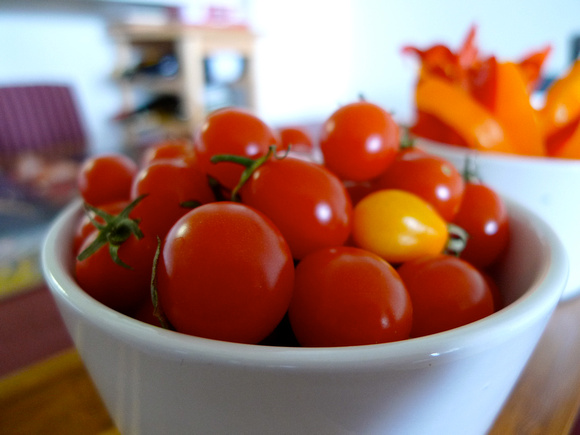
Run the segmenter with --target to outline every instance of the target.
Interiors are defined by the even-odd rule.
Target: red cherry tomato
[[[509,240],[509,218],[507,209],[501,197],[492,189],[482,184],[468,182],[466,186],[462,201],[458,212],[452,222],[466,231],[469,237],[465,248],[459,256],[479,268],[486,268],[495,261],[506,247]]]
[[[231,162],[220,163],[218,166],[210,162],[211,156],[219,154],[230,154],[254,158],[266,155],[270,146],[276,144],[276,139],[272,130],[261,120],[257,117],[244,110],[235,108],[224,108],[211,113],[207,118],[194,144],[194,148],[200,169],[214,178],[226,188],[232,189],[237,185],[244,168]]]
[[[297,266],[294,293],[289,310],[289,317],[292,328],[300,344],[304,346],[342,346],[371,344],[389,342],[409,338],[412,322],[412,308],[409,296],[404,285],[395,269],[378,256],[362,249],[351,247],[336,247],[317,251],[305,257]]]
[[[473,266],[457,257],[442,254],[440,255],[423,257],[419,259],[408,261],[398,268],[398,272],[408,290],[413,306],[413,323],[411,337],[418,337],[436,333],[459,327],[483,318],[494,312],[494,303],[492,293],[483,275]]]
[[[130,157],[120,154],[103,154],[88,158],[82,164],[78,174],[78,186],[80,194],[85,202],[97,207],[101,205],[117,201],[124,201],[129,200],[130,196],[131,186],[133,179],[138,170],[137,164]]]
[[[133,199],[145,194],[146,195],[135,207],[131,214],[132,218],[140,220],[140,227],[145,235],[153,237],[158,236],[163,238],[177,220],[195,206],[215,201],[215,197],[209,185],[207,177],[195,166],[191,166],[179,160],[158,160],[140,170],[134,180],[131,194]]]
[[[445,221],[450,222],[458,212],[464,189],[464,181],[461,173],[449,162],[442,158],[414,148],[408,148],[400,151],[384,173],[375,181],[378,189],[399,189],[413,193],[422,198],[433,206]]]
[[[150,238],[144,238],[138,241],[134,236],[130,236],[118,249],[118,257],[131,268],[126,268],[114,262],[110,254],[108,245],[104,245],[94,253],[82,261],[77,259],[75,263],[75,277],[80,287],[92,297],[111,308],[122,312],[126,312],[134,309],[142,303],[150,294],[150,284],[154,254],[156,249],[156,241]],[[94,231],[87,238],[81,246],[80,251],[88,247],[94,240],[98,233]]]
[[[141,167],[147,166],[154,161],[165,159],[182,159],[191,157],[193,154],[193,144],[188,138],[177,138],[175,139],[170,139],[154,144],[146,149],[141,159]]]
[[[280,230],[290,246],[294,258],[299,259],[311,252],[322,248],[342,245],[349,237],[352,214],[352,206],[345,189],[340,180],[323,166],[288,156],[281,159],[270,159],[256,170],[240,190],[241,201],[259,210],[269,217]]]
[[[291,298],[294,280],[293,260],[288,245],[274,224],[261,213],[244,204],[229,202],[218,202],[200,206],[184,215],[172,228],[167,235],[159,260],[157,286],[162,309],[169,321],[177,331],[202,337],[244,343],[258,343],[272,332],[286,313]]]
[[[278,129],[279,141],[279,150],[285,150],[289,148],[289,146],[292,151],[309,153],[313,150],[313,142],[311,137],[308,132],[301,128],[297,127],[286,127]]]
[[[390,114],[377,105],[362,101],[343,106],[335,112],[324,122],[320,140],[320,146],[324,159],[325,165],[341,179],[355,181],[367,181],[376,177],[385,171],[394,158],[399,148],[399,128]]]

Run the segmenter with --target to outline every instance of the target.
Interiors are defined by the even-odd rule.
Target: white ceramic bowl
[[[430,336],[388,344],[335,348],[288,348],[228,343],[188,336],[147,325],[111,310],[92,299],[78,287],[72,275],[71,243],[73,222],[80,212],[80,204],[72,205],[55,221],[44,242],[42,260],[45,277],[78,350],[116,425],[122,434],[378,434],[417,435],[440,434],[481,435],[491,426],[538,341],[566,283],[568,264],[566,254],[557,236],[542,219],[508,200],[513,235],[507,255],[499,273],[499,283],[509,305],[491,316],[463,327]]]
[[[470,149],[438,143],[423,139],[416,139],[416,146],[449,160],[459,169],[463,171],[467,157],[473,159],[481,180],[504,196],[511,198],[531,209],[549,223],[558,235],[566,248],[570,263],[570,272],[567,286],[563,294],[563,299],[568,299],[580,293],[580,230],[578,225],[580,213],[580,196],[577,191],[580,187],[580,161],[550,158],[529,157],[487,152],[479,152]]]

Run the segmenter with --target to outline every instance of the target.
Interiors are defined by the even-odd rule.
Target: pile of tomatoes
[[[445,331],[485,317],[501,307],[501,296],[488,270],[499,260],[509,240],[508,213],[502,200],[492,189],[461,174],[449,162],[420,150],[401,140],[401,131],[388,112],[377,105],[363,100],[342,106],[325,121],[317,140],[301,129],[274,130],[256,116],[242,109],[224,108],[211,113],[193,141],[177,139],[150,146],[138,162],[122,154],[95,155],[86,160],[80,171],[78,185],[86,210],[76,228],[74,246],[76,281],[88,294],[109,307],[146,322],[196,336],[241,343],[312,346],[344,346],[390,342]]]

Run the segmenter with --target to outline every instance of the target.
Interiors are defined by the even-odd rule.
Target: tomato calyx
[[[139,220],[132,219],[128,216],[134,208],[146,195],[141,195],[133,201],[117,215],[112,215],[85,202],[84,207],[86,212],[93,225],[97,228],[98,234],[94,241],[78,255],[77,260],[82,261],[89,257],[99,250],[103,245],[108,244],[110,256],[116,264],[127,269],[132,269],[132,267],[123,262],[118,255],[119,248],[132,234],[139,240],[145,237],[139,227]],[[100,217],[104,220],[104,224],[98,222],[91,214],[92,213]]]
[[[256,159],[246,157],[237,155],[225,154],[221,154],[215,155],[210,158],[211,163],[216,164],[222,162],[227,162],[239,164],[245,167],[238,183],[231,192],[231,200],[239,203],[238,192],[249,179],[255,171],[270,159],[275,153],[276,149],[276,145],[271,145],[265,155]],[[282,159],[286,157],[290,150],[289,146],[285,151],[283,155],[277,158]]]
[[[454,256],[459,257],[461,253],[465,248],[467,244],[469,238],[469,234],[464,229],[457,225],[452,223],[447,223],[448,234],[449,234],[448,240],[444,250],[445,254]]]
[[[403,129],[402,135],[400,140],[400,144],[399,146],[400,150],[411,149],[415,146],[413,137],[411,135],[408,129]]]

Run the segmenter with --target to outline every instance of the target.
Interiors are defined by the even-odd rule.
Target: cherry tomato
[[[429,154],[421,150],[412,147],[401,150],[386,171],[375,181],[378,189],[401,189],[415,194],[431,204],[438,212],[445,221],[450,222],[458,212],[464,189],[464,181],[461,173],[448,161],[440,157]]]
[[[464,249],[459,256],[479,268],[486,268],[497,259],[507,246],[509,239],[509,218],[506,206],[502,199],[494,190],[483,184],[467,182],[462,201],[458,212],[453,222],[467,232],[469,237]]]
[[[396,189],[378,190],[366,196],[354,207],[353,222],[353,240],[356,245],[375,253],[391,263],[400,263],[426,255],[441,253],[447,244],[448,233],[446,224],[436,211],[425,201],[412,193]]]
[[[305,257],[297,266],[294,293],[289,310],[289,317],[292,328],[301,346],[314,346],[318,347],[360,345],[382,343],[405,339],[409,337],[412,323],[412,308],[409,296],[401,279],[393,267],[376,255],[362,249],[350,247],[339,247],[320,250]]]
[[[313,148],[313,142],[309,133],[304,129],[297,127],[286,127],[278,129],[279,141],[279,150],[285,150],[290,147],[291,151],[310,153]]]
[[[138,170],[137,164],[130,158],[122,154],[102,154],[85,159],[79,170],[78,177],[78,186],[80,194],[85,202],[97,207],[103,204],[119,201],[124,201],[129,200],[132,182],[134,177]]]
[[[143,167],[147,166],[154,161],[165,159],[182,159],[190,157],[193,155],[193,144],[188,138],[176,138],[174,139],[168,139],[154,144],[146,149],[142,157],[140,166]]]
[[[418,337],[436,333],[459,327],[483,318],[494,312],[494,303],[492,294],[485,279],[477,269],[465,261],[454,256],[444,255],[427,256],[407,262],[398,268],[398,272],[408,291],[413,305],[413,323],[411,337]]]
[[[104,245],[87,258],[81,261],[77,258],[75,262],[75,277],[80,287],[93,298],[113,309],[123,312],[133,309],[142,303],[150,294],[150,284],[154,254],[156,249],[155,241],[150,238],[144,238],[140,240],[131,235],[118,249],[118,257],[131,268],[126,268],[114,262],[110,254],[108,245]],[[84,251],[97,237],[98,231],[94,231],[87,238],[81,246],[80,251]]]
[[[243,202],[261,211],[270,218],[279,229],[287,241],[295,259],[300,259],[309,253],[322,248],[342,245],[348,238],[351,226],[352,207],[344,186],[336,176],[322,166],[289,156],[281,159],[270,159],[256,170],[240,190],[240,196]]]
[[[144,234],[151,237],[160,236],[162,239],[177,220],[195,206],[215,201],[215,197],[209,185],[207,177],[195,166],[191,166],[179,160],[158,160],[141,169],[135,177],[132,187],[131,195],[133,199],[145,194],[146,195],[136,206],[131,214],[132,218],[140,220],[140,227]]]
[[[399,148],[399,128],[390,114],[377,105],[364,101],[344,105],[336,111],[324,122],[320,140],[320,146],[324,159],[325,165],[341,179],[355,181],[365,181],[373,179],[385,171],[394,158]]]
[[[214,178],[226,188],[232,189],[237,185],[244,168],[231,162],[220,163],[218,166],[210,162],[211,156],[219,154],[230,154],[254,158],[266,155],[270,146],[276,144],[276,139],[274,133],[262,120],[246,111],[238,108],[224,108],[211,113],[206,119],[194,144],[194,148],[200,169]]]
[[[247,205],[225,201],[203,205],[190,211],[179,220],[168,233],[158,262],[157,287],[162,309],[169,321],[177,331],[202,337],[244,343],[258,343],[272,332],[285,314],[289,305],[294,283],[294,267],[290,249],[279,231],[267,217]]]

